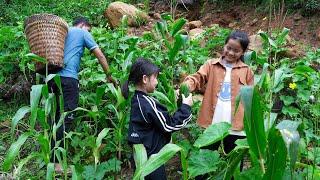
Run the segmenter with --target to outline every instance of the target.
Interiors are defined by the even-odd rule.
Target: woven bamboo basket
[[[48,73],[55,73],[62,69],[64,65],[63,61],[64,53],[64,46],[65,38],[67,34],[68,30],[68,24],[61,18],[55,15],[49,14],[36,14],[27,18],[24,23],[24,27],[26,36],[32,53],[44,58],[48,61]],[[45,74],[46,70],[46,65],[40,62],[36,62],[36,72],[41,74]]]

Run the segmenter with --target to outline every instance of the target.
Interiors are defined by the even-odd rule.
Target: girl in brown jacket
[[[200,126],[205,128],[214,123],[223,122],[229,122],[232,126],[228,136],[223,141],[225,153],[229,153],[235,146],[235,141],[245,137],[245,134],[243,130],[243,123],[244,109],[240,102],[239,108],[235,114],[235,104],[236,97],[239,93],[240,87],[243,85],[253,85],[254,76],[252,70],[243,62],[244,54],[247,49],[249,42],[248,36],[245,32],[237,31],[233,31],[227,38],[223,50],[222,57],[217,59],[211,59],[201,66],[199,70],[195,73],[186,77],[183,83],[187,84],[191,92],[196,91],[200,91],[204,92],[204,96],[199,116],[197,122]],[[220,142],[207,148],[214,150],[218,149]]]

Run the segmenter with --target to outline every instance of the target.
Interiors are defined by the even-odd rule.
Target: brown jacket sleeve
[[[199,91],[203,89],[203,88],[206,84],[208,80],[210,65],[212,61],[209,61],[207,62],[201,66],[199,70],[195,73],[191,75],[190,75],[185,78],[183,83],[187,84],[191,92],[195,91]]]
[[[246,80],[248,85],[254,85],[254,73],[253,72],[249,67],[247,71]]]

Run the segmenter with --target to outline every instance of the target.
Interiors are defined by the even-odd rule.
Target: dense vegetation
[[[5,84],[20,75],[25,79],[33,83],[29,97],[17,96],[9,102],[1,100],[0,111],[0,122],[9,122],[8,131],[1,131],[0,150],[1,178],[32,178],[37,179],[70,178],[65,172],[64,176],[55,174],[53,164],[49,162],[50,155],[57,154],[59,162],[66,168],[71,167],[72,179],[109,179],[133,176],[138,179],[176,155],[181,159],[181,166],[176,168],[173,176],[188,179],[204,173],[209,173],[214,179],[229,179],[233,176],[237,179],[320,179],[320,132],[319,128],[320,114],[320,75],[319,71],[320,57],[320,49],[308,49],[304,57],[292,59],[281,56],[285,51],[289,29],[278,29],[270,34],[263,32],[259,34],[263,40],[264,46],[261,52],[247,52],[245,60],[255,72],[255,86],[242,88],[239,98],[245,101],[246,112],[245,121],[247,140],[239,141],[235,150],[227,154],[221,151],[200,150],[199,148],[218,141],[228,134],[229,124],[224,123],[212,125],[204,131],[197,126],[195,122],[200,105],[199,101],[193,105],[194,119],[185,130],[174,134],[173,143],[165,147],[159,154],[147,160],[142,146],[135,146],[135,154],[140,160],[137,166],[137,171],[130,173],[129,163],[132,153],[126,142],[129,114],[129,100],[125,100],[120,93],[120,88],[106,82],[105,76],[96,59],[87,52],[82,59],[82,66],[80,74],[80,99],[74,131],[65,135],[65,146],[56,147],[50,152],[49,141],[54,138],[57,128],[62,125],[63,118],[51,128],[47,121],[54,116],[55,103],[53,94],[49,93],[47,83],[51,78],[60,83],[59,76],[50,75],[43,79],[35,75],[33,62],[34,56],[30,52],[23,30],[23,20],[29,15],[40,12],[47,12],[56,14],[71,22],[74,17],[81,15],[89,17],[92,21],[94,26],[92,34],[108,58],[113,78],[122,83],[127,79],[129,67],[136,58],[141,56],[151,60],[162,68],[157,89],[154,95],[173,112],[178,107],[174,92],[183,76],[194,72],[209,58],[214,57],[216,52],[220,52],[224,40],[231,30],[215,26],[206,29],[205,33],[197,39],[191,40],[183,33],[182,29],[186,22],[183,18],[174,20],[169,14],[162,14],[162,20],[154,26],[153,30],[140,36],[128,36],[125,17],[121,27],[111,30],[103,16],[104,11],[110,1],[59,1],[52,2],[47,0],[33,1],[8,0],[1,4],[0,49],[0,83]],[[302,1],[285,1],[292,6],[319,8],[319,2],[314,0]],[[242,173],[237,166],[243,156],[247,162]],[[247,1],[259,5],[266,1]],[[64,111],[62,117],[69,113]],[[150,1],[134,1],[145,3]]]

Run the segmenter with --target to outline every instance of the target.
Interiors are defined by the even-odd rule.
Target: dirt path
[[[274,9],[269,22],[269,14],[266,9],[266,13],[261,12],[257,12],[257,8],[248,6],[236,5],[226,8],[222,8],[212,3],[205,3],[203,6],[195,5],[187,7],[188,11],[182,6],[176,10],[177,17],[186,17],[189,21],[198,20],[202,21],[204,26],[209,26],[213,24],[219,24],[220,26],[235,29],[245,30],[249,35],[256,34],[259,30],[266,31],[271,27],[272,30],[285,27],[290,29],[290,37],[306,45],[309,45],[313,47],[319,48],[320,42],[320,13],[311,17],[304,17],[297,12],[292,14],[286,13],[286,9],[284,9],[281,14],[281,10],[275,10]],[[151,11],[158,13],[170,12],[170,6],[163,2],[157,2],[151,6]]]

